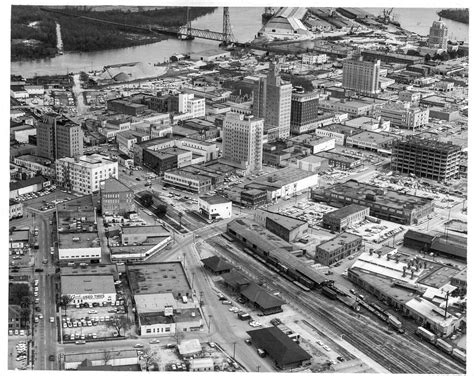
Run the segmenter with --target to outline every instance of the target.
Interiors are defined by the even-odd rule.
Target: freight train
[[[460,349],[454,347],[442,339],[437,337],[435,334],[422,327],[417,327],[416,334],[428,342],[434,345],[439,348],[444,352],[450,355],[454,358],[463,363],[466,363],[466,353]]]

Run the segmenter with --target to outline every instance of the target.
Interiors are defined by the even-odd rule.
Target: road
[[[49,224],[49,216],[45,216],[37,213],[36,217],[39,234],[38,238],[39,248],[35,257],[35,267],[43,269],[43,272],[34,272],[34,279],[39,279],[39,306],[44,318],[39,320],[34,329],[34,349],[35,353],[34,370],[50,370],[57,369],[56,363],[49,360],[49,355],[56,354],[57,333],[57,327],[56,323],[50,323],[50,317],[56,317],[55,290],[56,292],[55,279],[55,268],[50,253],[50,248],[52,243],[51,236],[51,227]],[[44,259],[48,261],[47,265],[42,263]]]

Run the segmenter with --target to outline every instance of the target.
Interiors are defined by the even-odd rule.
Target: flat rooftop
[[[362,200],[368,203],[379,204],[399,209],[413,209],[425,206],[431,204],[433,200],[429,198],[420,197],[412,195],[404,194],[388,189],[380,189],[379,187],[365,183],[359,182],[351,179],[346,182],[336,184],[331,187],[331,193]],[[368,201],[365,196],[369,195],[373,195],[373,200]]]
[[[65,275],[61,277],[61,293],[64,295],[95,294],[115,294],[116,292],[113,276],[111,275]]]
[[[203,181],[209,181],[211,180],[211,176],[204,175],[200,174],[200,172],[198,169],[194,170],[191,166],[187,166],[180,169],[177,169],[169,170],[165,172],[165,176],[167,175],[171,175],[180,176],[196,180]]]
[[[343,134],[347,136],[352,136],[358,133],[362,133],[362,130],[354,129],[354,127],[352,127],[337,123],[333,123],[335,124],[330,124],[326,126],[319,128],[320,130]]]
[[[258,186],[278,189],[284,186],[315,175],[314,173],[302,170],[298,168],[294,167],[287,167],[276,171],[256,178],[251,181],[251,183],[246,184],[245,187],[248,185],[252,185],[252,188],[258,188]]]
[[[191,289],[183,268],[181,262],[165,262],[163,263],[155,263],[128,265],[127,266],[130,287],[133,295],[143,294],[166,293],[173,293],[174,290],[180,291],[189,290]]]
[[[342,154],[334,152],[322,151],[324,152],[319,152],[315,154],[316,156],[330,160],[333,160],[345,163],[350,163],[350,164],[361,160],[361,158],[359,158],[352,156]]]
[[[323,217],[331,218],[332,219],[343,219],[350,215],[357,213],[364,210],[368,208],[368,207],[363,206],[354,204],[350,204],[350,205],[344,207],[328,213],[325,213]]]
[[[159,225],[151,225],[147,226],[122,226],[122,235],[148,235],[152,237],[166,237],[170,235],[170,234],[163,226]]]
[[[71,275],[71,276],[78,275],[84,276],[85,275],[111,275],[115,276],[118,273],[116,264],[86,264],[88,265],[74,266],[62,266],[60,273],[62,276],[66,276]]]
[[[84,248],[95,248],[100,247],[100,241],[97,232],[79,232],[77,233],[59,233],[58,236],[59,236],[58,247],[61,249]]]
[[[53,167],[51,160],[41,157],[28,154],[24,155],[23,155],[15,157],[17,159],[32,162],[44,165]]]
[[[359,239],[361,240],[362,238],[361,236],[345,232],[344,232],[329,240],[320,244],[316,247],[328,253],[330,253],[338,249],[346,244],[353,242]]]
[[[405,140],[398,140],[393,146],[400,145],[404,145],[411,146],[422,149],[426,149],[435,151],[450,152],[454,152],[463,150],[461,146],[446,142],[441,142],[434,139],[425,138],[419,137],[410,137]]]
[[[133,190],[126,185],[115,178],[110,178],[106,180],[101,184],[101,192],[106,193],[132,192],[133,194]]]
[[[228,199],[218,195],[213,195],[215,196],[203,196],[198,198],[206,202],[211,205],[220,204],[229,203],[232,201]]]
[[[87,168],[91,168],[100,166],[104,166],[112,164],[116,164],[118,162],[113,161],[108,157],[98,154],[93,154],[91,155],[86,155],[79,157],[79,161],[77,161],[73,158],[69,157],[61,158],[60,160],[68,162],[79,166]]]
[[[295,229],[305,224],[306,222],[298,219],[281,214],[275,212],[267,211],[263,211],[266,213],[266,217],[269,218],[280,225],[281,226],[290,231]]]
[[[351,139],[355,141],[370,142],[378,144],[384,144],[388,142],[392,141],[397,138],[396,137],[388,135],[386,135],[382,133],[367,131],[362,131],[362,132],[352,135],[348,136],[348,138],[350,137]]]

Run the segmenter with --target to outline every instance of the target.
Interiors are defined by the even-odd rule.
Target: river
[[[11,63],[11,73],[29,77],[36,75],[63,74],[70,72],[88,71],[101,69],[105,65],[116,64],[137,61],[151,62],[155,63],[166,61],[172,54],[197,52],[208,49],[215,48],[219,43],[200,39],[190,41],[181,41],[174,39],[168,39],[156,43],[134,47],[83,53],[72,53],[66,52],[53,58],[31,61],[15,62]],[[230,15],[233,33],[237,40],[243,42],[252,40],[261,26],[261,15],[264,9],[260,7],[249,7],[241,8],[231,7],[229,11]],[[427,35],[432,22],[438,18],[436,13],[437,9],[402,8],[393,10],[403,28],[423,35]],[[191,27],[220,31],[222,29],[222,6],[215,10],[217,11],[194,20]],[[468,25],[449,20],[445,20],[448,27],[448,35],[451,39],[468,41]],[[376,16],[382,12],[382,8],[365,8]]]

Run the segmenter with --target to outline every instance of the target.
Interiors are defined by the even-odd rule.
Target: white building
[[[232,161],[241,165],[243,169],[249,172],[254,171],[258,171],[262,169],[263,146],[263,135],[264,123],[263,119],[254,118],[253,116],[249,116],[233,113],[227,113],[224,121],[223,132],[223,158]]]
[[[86,262],[93,261],[91,260],[100,262],[101,258],[101,247],[97,232],[63,233],[58,233],[58,248],[59,260],[65,262],[69,261],[74,262],[82,261]]]
[[[112,177],[118,178],[118,162],[110,160],[109,158],[98,154],[73,158],[67,157],[56,160],[56,176],[58,183],[78,193],[88,194],[99,191],[100,187],[100,182]]]
[[[200,213],[208,218],[209,220],[230,218],[232,215],[232,203],[231,201],[220,196],[213,196],[209,197],[199,197],[198,201],[198,205]]]
[[[179,95],[178,99],[179,103],[179,112],[183,113],[187,113],[191,115],[191,118],[201,117],[205,117],[205,98],[194,98],[194,94],[184,93]]]
[[[91,305],[94,303],[115,303],[116,299],[116,291],[113,276],[111,275],[95,275],[86,274],[82,275],[61,275],[61,296],[68,296],[73,299],[70,304],[76,304],[87,303]]]
[[[327,62],[327,55],[325,54],[316,54],[318,55],[310,54],[303,54],[302,57],[302,64],[312,64],[310,65],[318,64],[322,64]]]
[[[381,117],[385,120],[390,121],[391,126],[396,127],[407,129],[415,129],[420,127],[428,123],[429,119],[429,108],[424,109],[419,107],[410,107],[410,103],[389,103],[383,107],[381,111]]]

